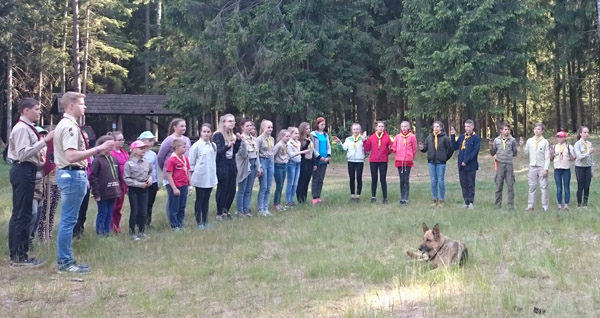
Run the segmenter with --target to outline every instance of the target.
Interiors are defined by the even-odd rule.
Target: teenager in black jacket
[[[419,148],[422,152],[427,153],[428,165],[430,177],[433,200],[432,206],[443,206],[445,199],[445,177],[446,163],[452,156],[454,151],[449,137],[445,134],[443,124],[439,121],[435,121],[433,124],[433,132],[426,138],[425,143],[419,143]]]

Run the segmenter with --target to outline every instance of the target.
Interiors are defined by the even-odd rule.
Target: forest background
[[[516,137],[528,134],[534,122],[543,121],[551,131],[562,129],[573,131],[580,125],[588,125],[595,132],[600,125],[600,0],[231,0],[5,0],[0,3],[0,87],[0,116],[2,141],[18,116],[15,104],[24,96],[38,97],[44,108],[44,124],[51,122],[48,111],[55,94],[69,90],[91,93],[134,94],[165,94],[172,97],[168,106],[179,110],[193,126],[205,122],[215,123],[218,116],[227,113],[258,119],[271,118],[277,130],[319,116],[325,116],[335,133],[348,130],[349,123],[357,121],[370,131],[375,120],[386,120],[392,133],[400,120],[411,119],[420,137],[427,133],[434,119],[460,128],[462,120],[473,117],[483,138],[495,137],[500,121],[509,121]]]

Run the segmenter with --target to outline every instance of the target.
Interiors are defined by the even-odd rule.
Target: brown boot
[[[433,200],[433,201],[430,205],[430,207],[436,207],[438,204],[438,200]]]
[[[438,200],[437,205],[438,203],[438,207],[443,207],[444,205],[444,200]]]

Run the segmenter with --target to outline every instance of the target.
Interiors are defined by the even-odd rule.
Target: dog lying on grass
[[[436,268],[441,266],[446,267],[457,262],[459,266],[462,266],[468,258],[468,250],[464,244],[458,241],[449,238],[445,236],[440,232],[438,223],[430,230],[427,225],[423,222],[423,228],[424,234],[422,243],[418,246],[418,252],[411,250],[406,251],[407,255],[413,258],[424,261],[428,261],[432,266]]]

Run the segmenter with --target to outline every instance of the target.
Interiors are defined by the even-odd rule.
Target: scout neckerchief
[[[411,131],[410,130],[406,133],[408,134],[405,134],[401,132],[400,131],[400,136],[404,138],[403,141],[404,146],[408,145],[407,144],[407,140],[410,135],[411,135]]]
[[[563,153],[566,147],[566,141],[564,144],[560,143],[556,145],[556,146],[560,147],[558,148],[559,158],[561,160],[563,160]]]
[[[32,129],[35,134],[37,137],[38,141],[41,140],[41,137],[38,132],[36,128],[32,125],[26,122],[21,119],[19,119],[19,121],[25,124]]]
[[[287,156],[287,146],[284,142],[282,147],[279,148],[283,150],[284,157],[286,154]]]
[[[351,136],[351,137],[354,142],[354,149],[356,149],[358,141],[362,140],[361,139],[360,135],[355,135]]]
[[[266,137],[265,137],[267,141],[268,145],[268,151],[271,151],[272,147],[271,138],[272,137],[268,136]]]
[[[109,163],[110,168],[113,179],[116,179],[117,177],[117,172],[115,167],[115,163],[113,157],[109,154],[110,155],[105,155],[105,157]]]
[[[382,138],[384,136],[384,132],[381,132],[381,134],[378,134],[376,131],[375,134],[378,139],[378,148],[381,148]]]
[[[506,151],[506,143],[508,140],[508,138],[501,138],[503,145],[503,150]]]
[[[290,142],[294,148],[298,151],[300,151],[300,145],[299,141],[292,139],[290,139]]]
[[[534,137],[535,145],[535,146],[536,151],[538,147],[540,142],[544,140],[544,138],[542,135],[539,139],[535,138]]]
[[[438,146],[438,137],[439,133],[435,131],[433,131],[434,139],[434,147],[437,152]]]
[[[243,139],[252,147],[252,151],[253,151],[257,150],[255,148],[255,144],[253,139],[252,136],[245,137],[247,136],[243,135],[242,134]]]
[[[587,152],[588,154],[590,150],[590,149],[589,145],[587,141],[582,139],[582,143],[585,145]]]
[[[172,157],[174,157],[182,164],[184,172],[187,176],[188,170],[187,163],[187,159],[183,154],[180,158],[174,151],[171,156]]]
[[[475,135],[475,132],[472,132],[471,135],[467,135],[465,132],[465,136],[463,140],[461,150],[463,150],[463,152],[466,148],[466,143],[467,139],[468,139],[474,135]]]

